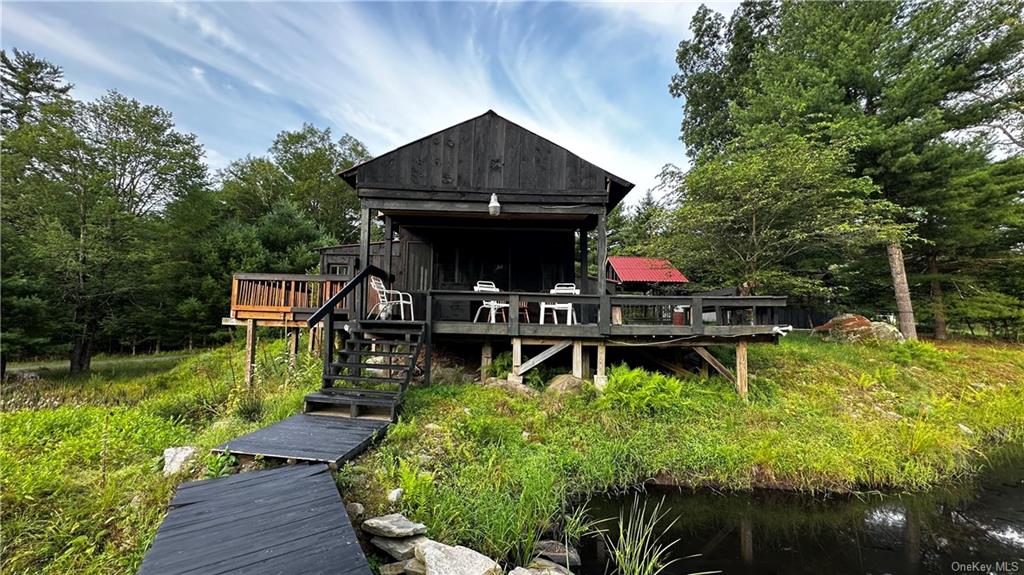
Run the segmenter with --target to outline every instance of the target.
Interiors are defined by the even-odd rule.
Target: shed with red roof
[[[673,266],[669,260],[662,258],[627,256],[608,256],[606,273],[609,279],[622,285],[624,289],[649,289],[664,284],[680,284],[689,282],[686,276]]]

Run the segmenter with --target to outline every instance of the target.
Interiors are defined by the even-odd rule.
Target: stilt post
[[[582,340],[574,339],[572,346],[572,373],[574,377],[582,379],[583,377]]]
[[[508,374],[507,378],[509,382],[516,383],[523,383],[523,378],[520,371],[522,364],[522,338],[516,337],[512,339],[512,357],[513,363],[512,368],[512,372]]]
[[[482,344],[481,352],[480,373],[480,378],[482,382],[487,379],[493,358],[493,348],[491,342],[488,341]]]
[[[249,319],[246,323],[245,384],[247,388],[251,388],[253,382],[255,366],[256,346],[256,319]]]
[[[607,383],[606,366],[606,345],[603,341],[597,345],[596,374],[594,378],[594,382],[595,386],[599,391],[603,390]]]
[[[300,328],[292,328],[288,328],[288,340],[289,362],[289,367],[293,369],[296,365],[297,357],[299,349]]]
[[[736,383],[737,391],[741,398],[745,399],[747,395],[748,385],[747,350],[748,343],[742,340],[738,342],[736,349]]]

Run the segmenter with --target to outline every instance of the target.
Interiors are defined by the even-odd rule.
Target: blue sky
[[[264,154],[276,133],[308,122],[360,138],[374,155],[491,109],[637,184],[631,201],[656,182],[656,175],[665,162],[685,163],[684,150],[678,139],[681,102],[670,97],[666,88],[674,69],[675,45],[688,34],[688,21],[699,4],[601,3],[22,3],[2,2],[2,46],[29,50],[63,66],[77,98],[92,99],[111,89],[172,111],[179,128],[196,133],[206,149],[206,162],[215,169],[247,154]],[[730,12],[732,4],[720,4],[715,9]]]

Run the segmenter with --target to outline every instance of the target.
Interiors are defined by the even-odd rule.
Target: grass
[[[377,449],[342,470],[339,480],[351,499],[365,503],[370,513],[399,510],[431,527],[430,536],[520,564],[538,536],[558,530],[561,510],[589,493],[619,489],[650,480],[682,485],[737,489],[761,487],[813,491],[922,490],[976,473],[988,452],[1003,444],[1024,441],[1024,348],[966,343],[891,345],[841,345],[791,335],[778,346],[751,346],[750,363],[755,377],[746,403],[723,378],[675,378],[622,367],[611,369],[607,390],[600,398],[592,388],[570,398],[525,397],[482,386],[439,385],[411,390],[401,420]],[[407,496],[396,506],[385,501],[386,492],[403,486]],[[728,350],[715,350],[727,360]]]
[[[363,502],[371,513],[399,510],[431,527],[430,536],[448,543],[460,543],[515,564],[526,562],[539,536],[576,537],[586,523],[577,504],[590,493],[625,488],[653,478],[684,485],[745,489],[761,487],[808,490],[922,490],[972,474],[997,445],[1024,441],[1024,350],[1018,347],[959,342],[938,345],[839,345],[791,335],[778,346],[751,346],[752,383],[749,402],[741,401],[723,379],[677,379],[617,366],[602,397],[589,387],[578,395],[526,397],[468,383],[456,372],[442,384],[411,389],[400,421],[381,444],[338,474],[347,499]],[[205,449],[299,411],[303,394],[318,385],[320,364],[309,357],[289,372],[281,340],[261,346],[255,390],[245,390],[241,383],[242,351],[230,346],[153,366],[106,364],[91,377],[71,378],[56,372],[6,391],[0,421],[0,506],[3,510],[1,571],[8,573],[134,574],[157,528],[176,482],[231,472],[236,463],[231,456],[207,457],[182,477],[163,478],[159,459],[165,447],[190,444]],[[386,492],[400,485],[406,494],[397,505],[386,502]]]
[[[165,447],[195,444],[201,451],[300,410],[302,394],[318,385],[320,366],[315,360],[305,360],[296,370],[288,371],[283,341],[261,346],[255,391],[245,391],[241,382],[242,350],[237,347],[227,347],[186,358],[176,357],[156,362],[104,361],[88,376],[68,377],[64,371],[40,371],[41,380],[22,383],[5,392],[0,422],[0,505],[2,509],[2,573],[49,573],[126,574],[135,573],[162,517],[175,485],[181,481],[226,473],[233,465],[230,456],[199,460],[190,474],[164,479],[160,460]]]

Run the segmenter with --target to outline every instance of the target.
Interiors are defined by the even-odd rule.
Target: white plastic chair
[[[507,322],[507,311],[510,306],[508,302],[501,302],[494,300],[484,300],[474,316],[473,322],[477,322],[482,311],[489,310],[489,323],[497,323],[497,314],[499,311],[504,315]],[[473,288],[475,292],[492,293],[500,291],[494,283],[490,281],[478,281]]]
[[[371,289],[377,294],[378,300],[377,304],[370,310],[368,316],[372,317],[376,313],[376,319],[387,319],[392,315],[394,306],[398,307],[400,319],[405,320],[404,310],[407,305],[410,311],[410,320],[415,320],[414,314],[412,297],[410,293],[387,289],[383,281],[378,277],[374,276],[370,276],[369,280]]]
[[[554,323],[558,325],[558,319],[557,312],[562,311],[566,312],[566,324],[571,325],[578,323],[573,305],[570,303],[555,303],[541,302],[540,307],[540,324],[544,324],[547,311],[550,310],[554,319]],[[550,291],[551,294],[562,295],[579,295],[580,291],[573,283],[558,283]]]

